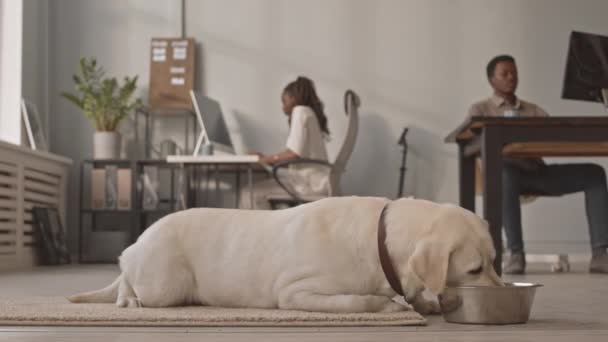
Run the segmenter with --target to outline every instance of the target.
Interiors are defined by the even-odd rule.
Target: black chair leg
[[[280,207],[284,205],[285,206],[290,208],[303,204],[304,204],[309,202],[294,200],[270,200],[269,202],[272,210],[280,209]]]

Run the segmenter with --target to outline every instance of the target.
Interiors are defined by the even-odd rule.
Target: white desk
[[[253,167],[259,165],[260,158],[256,155],[207,155],[199,156],[177,155],[169,156],[166,158],[167,163],[197,165],[206,165],[208,166],[213,165],[217,166],[222,165],[243,166],[247,167],[250,204],[252,210],[254,205],[253,198]],[[236,197],[237,205],[240,195],[240,181],[239,183],[240,176],[237,176],[237,192]]]
[[[259,163],[260,158],[256,155],[212,155],[198,156],[178,155],[173,156],[167,156],[167,163],[196,164],[252,164]]]

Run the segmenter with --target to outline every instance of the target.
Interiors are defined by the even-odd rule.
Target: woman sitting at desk
[[[328,160],[325,142],[329,134],[327,118],[324,112],[324,105],[318,97],[313,82],[305,77],[299,77],[285,87],[281,97],[284,112],[288,117],[289,133],[284,151],[266,156],[259,153],[261,163],[270,165],[289,160],[303,159]],[[284,173],[279,172],[279,176],[284,184],[296,193],[303,196],[308,195],[323,195],[329,192],[329,176],[328,169],[320,165],[304,164],[302,165],[291,165]],[[274,195],[286,195],[286,193],[274,179],[255,182],[253,192],[255,209],[270,209],[268,197]],[[248,191],[243,191],[241,198],[242,207],[249,203]]]

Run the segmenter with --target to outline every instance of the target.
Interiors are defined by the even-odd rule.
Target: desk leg
[[[79,232],[78,237],[79,241],[78,252],[78,262],[81,263],[83,262],[83,244],[85,240],[83,234],[84,234],[83,223],[83,215],[82,211],[85,206],[83,201],[84,171],[85,164],[82,161],[80,167],[79,190]],[[90,199],[87,203],[91,203]],[[90,182],[92,185],[92,180]],[[93,215],[95,214],[90,214]]]
[[[254,209],[253,189],[253,176],[252,167],[250,164],[248,167],[248,182],[250,202],[250,209]]]
[[[485,219],[489,222],[490,231],[496,252],[496,258],[494,264],[495,269],[498,274],[502,276],[502,255],[503,251],[502,236],[502,172],[503,168],[502,149],[502,143],[499,128],[493,127],[487,127],[483,130],[482,137],[482,166],[484,195],[483,193],[484,215]]]
[[[200,178],[199,180],[200,166],[198,165],[193,165],[193,180],[194,184],[193,189],[193,207],[198,207],[200,200],[199,202]]]
[[[175,193],[175,177],[174,168],[169,168],[170,174],[170,188],[171,186],[170,194],[171,212],[175,212],[177,209],[177,204],[175,198],[176,198]]]
[[[240,167],[237,163],[236,168],[236,177],[235,188],[236,190],[235,208],[240,208],[240,178],[241,174],[240,176],[241,169],[240,171]]]
[[[142,206],[139,192],[140,192],[138,185],[141,179],[140,175],[141,175],[140,169],[144,167],[136,161],[132,163],[131,192],[131,201],[132,219],[130,235],[130,243],[134,243],[139,235],[143,230],[141,227],[142,223],[142,212],[143,206]]]
[[[471,211],[475,212],[475,157],[469,156],[470,157],[465,156],[464,151],[465,146],[463,144],[459,144],[459,170],[460,206]]]
[[[210,207],[209,202],[210,182],[210,167],[212,166],[206,165],[205,166],[205,186],[203,190],[204,192],[204,207]]]
[[[145,148],[144,154],[146,159],[150,158],[151,149],[150,130],[151,120],[151,116],[148,112],[146,115],[145,122],[145,139],[144,150]],[[136,128],[137,130],[137,125]]]
[[[192,203],[193,201],[192,186],[193,182],[192,177],[192,168],[184,164],[182,164],[184,181],[184,195],[185,193],[184,203],[185,207],[182,209],[189,209],[193,207]]]
[[[187,208],[184,209],[188,209],[196,207],[195,206],[195,195],[193,187],[194,183],[195,185],[194,178],[194,167],[190,165],[184,165],[185,173],[185,177],[187,177],[186,192],[187,190]]]
[[[217,207],[219,206],[222,207],[224,206],[221,200],[220,184],[219,173],[219,164],[215,164],[214,174],[215,180],[215,202],[214,206]]]

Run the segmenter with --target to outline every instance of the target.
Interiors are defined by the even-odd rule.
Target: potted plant
[[[117,129],[121,121],[133,110],[142,104],[141,98],[131,99],[136,89],[137,76],[131,78],[125,77],[124,82],[121,86],[116,78],[106,78],[103,68],[97,65],[96,58],[80,58],[78,73],[72,76],[77,94],[63,92],[61,95],[80,109],[93,123],[96,129],[94,136],[94,159],[116,159],[120,157],[121,137]]]

